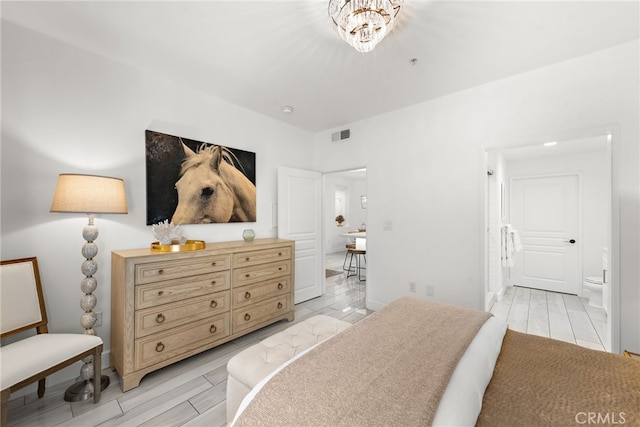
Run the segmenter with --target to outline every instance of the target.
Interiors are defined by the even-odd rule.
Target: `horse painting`
[[[186,157],[181,166],[180,177],[175,185],[178,195],[178,204],[171,219],[173,224],[190,224],[244,222],[256,222],[256,186],[234,165],[238,162],[235,155],[225,147],[221,146],[202,144],[195,153],[181,141],[183,151]]]

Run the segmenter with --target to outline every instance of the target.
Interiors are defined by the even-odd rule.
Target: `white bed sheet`
[[[481,410],[483,394],[492,376],[494,367],[501,349],[503,339],[507,329],[507,323],[492,316],[485,323],[478,332],[459,361],[445,390],[434,417],[433,426],[474,426]],[[240,415],[266,383],[281,370],[316,347],[313,346],[283,364],[257,384],[243,400],[231,424],[232,427]]]
[[[492,316],[485,323],[474,338],[461,358],[453,373],[448,385],[444,392],[433,420],[433,426],[474,426],[481,410],[483,396],[487,386],[491,379],[507,328],[507,323]]]

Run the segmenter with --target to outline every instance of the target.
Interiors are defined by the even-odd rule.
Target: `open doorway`
[[[605,349],[611,351],[612,304],[608,270],[612,235],[611,223],[612,199],[611,136],[602,134],[584,138],[535,144],[521,147],[492,149],[486,152],[487,184],[485,189],[486,247],[485,307],[488,311],[495,304],[500,304],[505,295],[511,296],[516,293],[510,287],[517,286],[533,290],[520,293],[530,295],[530,301],[539,294],[548,296],[547,291],[559,290],[567,316],[573,327],[594,326]],[[565,327],[558,323],[555,310],[556,294],[551,294],[554,299],[553,305],[547,300],[546,313],[542,313],[544,326],[551,338],[570,340],[563,336],[553,336]],[[529,316],[529,322],[539,327],[539,320],[531,321],[532,309],[530,304],[528,313],[522,306],[520,317]],[[530,328],[525,319],[511,322],[521,324],[521,329]],[[586,281],[601,278],[599,286]],[[577,313],[581,307],[586,314]]]
[[[346,301],[350,302],[344,309],[364,310],[366,303],[366,240],[367,208],[366,167],[349,170],[332,172],[323,174],[323,240],[325,268],[325,289],[327,293],[332,292],[339,294]],[[354,254],[356,239],[358,239],[358,249]]]

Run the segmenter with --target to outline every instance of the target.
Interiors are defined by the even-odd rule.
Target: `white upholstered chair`
[[[45,390],[45,378],[54,372],[90,356],[94,358],[93,384],[100,384],[101,374],[101,356],[103,345],[102,340],[96,336],[80,334],[48,334],[47,317],[36,257],[4,261],[0,262],[0,339],[35,328],[38,334],[0,346],[0,380],[2,415],[0,425],[7,425],[7,403],[11,393],[37,381],[38,381],[38,396],[43,397]],[[99,402],[101,387],[95,387],[93,395],[95,403]]]

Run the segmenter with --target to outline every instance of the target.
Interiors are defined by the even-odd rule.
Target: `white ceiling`
[[[608,135],[601,135],[589,137],[559,141],[555,141],[557,145],[549,146],[545,146],[543,142],[519,147],[503,149],[499,149],[506,161],[513,161],[525,159],[542,158],[561,157],[578,153],[582,153],[594,151],[599,151],[606,153],[609,148]]]
[[[236,1],[103,1],[15,1],[1,1],[1,18],[142,69],[158,74],[236,104],[312,132],[338,128],[346,124],[502,78],[617,45],[639,37],[638,1],[611,2],[565,1],[440,1],[406,0],[398,25],[371,53],[358,53],[335,34],[327,16],[327,0]],[[295,112],[287,115],[281,111],[284,105],[294,106]],[[410,58],[418,58],[417,65],[411,65]]]

